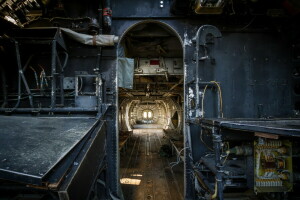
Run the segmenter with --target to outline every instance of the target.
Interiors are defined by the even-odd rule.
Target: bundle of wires
[[[181,152],[190,147],[184,147],[186,148],[181,149],[178,154],[177,157],[177,161],[176,162],[172,162],[168,165],[170,165],[171,169],[175,166],[179,164],[181,161],[181,157],[180,159]]]

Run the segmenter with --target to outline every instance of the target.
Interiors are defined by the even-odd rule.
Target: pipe
[[[201,158],[200,163],[204,165],[215,175],[217,174],[217,171],[215,167],[213,162],[209,162],[208,160],[202,159]]]
[[[111,7],[110,0],[103,0],[103,14],[102,12],[103,18],[103,27],[106,33],[110,33],[112,24],[112,12]]]
[[[66,107],[62,108],[12,108],[14,109],[8,108],[0,108],[0,112],[8,112],[25,113],[33,113],[31,112],[40,113],[45,113],[54,112],[52,113],[59,112],[67,112],[65,113],[74,112],[78,113],[81,112],[83,113],[88,112],[92,112],[96,113],[97,112],[97,108],[87,108],[69,107]]]
[[[97,46],[114,46],[114,44],[118,42],[119,38],[118,36],[112,35],[90,35],[79,33],[76,32],[66,28],[61,28],[62,33],[63,32],[68,36],[78,42],[83,44]]]

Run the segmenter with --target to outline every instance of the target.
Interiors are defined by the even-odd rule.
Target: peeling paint
[[[191,46],[192,44],[192,43],[191,39],[188,39],[188,36],[186,32],[184,34],[184,46]]]

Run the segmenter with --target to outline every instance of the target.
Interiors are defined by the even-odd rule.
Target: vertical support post
[[[106,133],[107,146],[106,149],[107,156],[106,156],[108,168],[107,171],[107,180],[108,186],[110,193],[111,196],[120,196],[121,192],[119,186],[119,164],[120,166],[119,156],[118,140],[119,140],[118,134],[113,134],[117,132],[117,128],[115,124],[116,122],[116,118],[117,114],[116,110],[116,106],[110,106],[108,111],[106,113],[106,118],[105,116],[107,126]]]
[[[64,106],[64,90],[63,85],[64,77],[63,70],[60,75],[60,93],[61,101],[61,105]]]
[[[60,67],[60,94],[61,102],[61,106],[64,106],[64,90],[63,86],[64,76],[64,68],[66,63],[67,57],[66,55],[66,58],[64,66],[62,66],[60,59],[58,55],[57,51],[54,52],[56,52],[56,56],[58,64]]]
[[[97,88],[98,104],[98,116],[101,116],[102,114],[102,102],[103,104],[102,97],[103,99],[102,90],[103,90],[102,87],[102,78],[100,74],[98,74],[97,81]]]
[[[200,117],[200,113],[202,112],[203,114],[203,111],[200,111],[200,97],[199,80],[199,75],[200,77],[199,72],[199,44],[198,40],[200,39],[198,39],[199,37],[197,33],[196,38],[197,36],[196,42],[197,40],[196,45],[196,50],[195,54],[196,64],[196,74],[195,72],[196,78],[196,83],[195,87],[196,93],[196,117]]]
[[[18,108],[21,100],[21,92],[22,88],[20,87],[22,87],[21,80],[21,75],[19,71],[18,73],[18,99],[16,104],[13,109],[14,110]]]
[[[79,93],[79,75],[75,75],[75,97],[77,97]]]
[[[184,192],[185,196],[184,199],[189,199],[187,200],[195,199],[195,195],[194,182],[192,177],[191,174],[190,174],[193,169],[192,165],[193,161],[190,155],[192,155],[192,149],[191,136],[190,125],[189,123],[185,123],[186,134],[185,137],[184,141],[185,143],[185,147],[189,147],[184,149],[184,169],[185,173],[184,178],[184,185],[185,183]]]
[[[97,79],[96,84],[97,82],[96,91],[97,95],[98,113],[98,117],[101,117],[102,113],[103,94],[103,84],[101,75],[100,70],[100,66],[102,51],[102,47],[99,47],[99,50],[97,56],[97,60],[96,67],[95,71],[97,75]]]
[[[56,40],[53,40],[51,46],[52,46],[51,55],[51,73],[52,79],[51,96],[51,103],[50,107],[53,108],[55,107],[56,103]]]
[[[217,172],[215,176],[216,180],[217,188],[215,188],[217,191],[217,199],[219,200],[223,200],[223,187],[222,170],[223,166],[221,162],[221,144],[222,140],[219,128],[213,127],[212,131],[213,139],[213,143],[215,154],[215,165]]]

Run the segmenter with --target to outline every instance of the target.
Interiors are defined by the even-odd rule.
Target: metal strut
[[[51,54],[51,75],[52,79],[51,96],[51,103],[50,107],[53,109],[56,105],[56,74],[57,76],[56,71],[56,40],[53,40],[51,46],[52,47]]]
[[[29,100],[31,108],[33,108],[33,99],[32,94],[29,87],[26,79],[24,75],[24,73],[21,62],[19,47],[19,45],[17,41],[14,41],[15,45],[16,55],[18,70],[18,100],[13,110],[19,107],[20,102],[21,98],[21,82],[22,80],[24,84],[28,95],[29,95]]]
[[[55,49],[57,62],[60,67],[60,94],[61,102],[61,106],[64,106],[64,90],[63,86],[64,76],[64,69],[66,66],[68,59],[68,54],[67,52],[63,52],[65,55],[65,59],[63,65],[62,64],[60,60],[59,56],[56,50]]]

